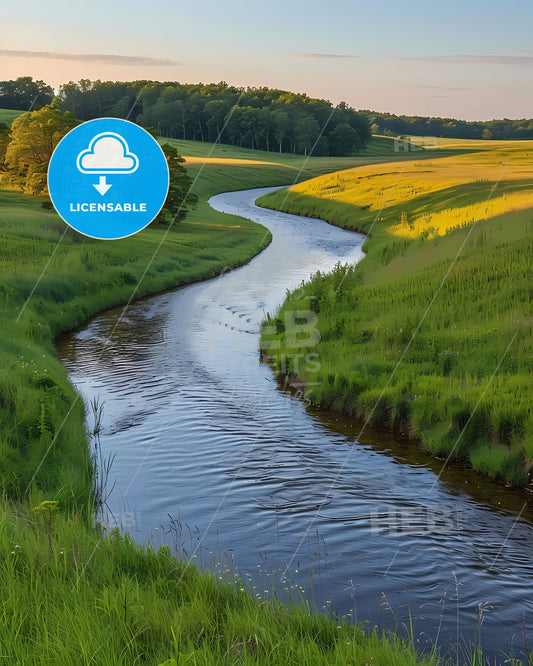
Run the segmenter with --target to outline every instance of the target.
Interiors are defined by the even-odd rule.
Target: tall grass
[[[518,486],[527,483],[533,460],[533,416],[531,410],[533,339],[531,325],[533,234],[533,214],[530,209],[502,214],[478,223],[473,232],[465,226],[433,239],[421,229],[415,238],[398,238],[389,233],[390,221],[408,209],[430,217],[438,214],[454,228],[453,205],[487,197],[493,182],[472,182],[441,190],[432,173],[426,183],[422,164],[420,186],[408,175],[419,194],[413,197],[409,189],[391,194],[364,247],[368,255],[356,268],[339,266],[331,275],[318,275],[287,299],[278,316],[281,320],[288,309],[313,309],[317,314],[321,339],[314,352],[318,353],[320,368],[316,373],[307,365],[296,368],[281,332],[276,336],[282,346],[272,354],[277,372],[295,373],[308,384],[307,397],[318,405],[354,414],[377,425],[397,429],[413,437],[432,453],[469,462],[475,469]],[[354,228],[368,229],[375,214],[345,201],[331,201],[331,193],[319,186],[335,179],[334,174],[297,187],[288,196],[287,209],[294,213],[301,207],[309,214]],[[508,149],[512,177],[501,184],[510,202],[524,194],[523,169],[531,147],[519,141]],[[471,173],[495,164],[501,171],[502,148],[473,155],[442,159],[471,164]],[[348,180],[356,192],[360,169],[339,174],[340,181]],[[262,199],[267,206],[278,207],[282,194],[275,193]],[[371,177],[360,182],[364,193],[375,187]],[[463,243],[463,250],[445,281],[441,283]],[[375,193],[381,202],[388,192],[378,187]],[[432,172],[439,172],[438,158],[432,159]],[[451,219],[441,208],[452,208]],[[386,171],[384,165],[377,170],[378,176]],[[378,208],[378,198],[371,207]]]
[[[0,555],[3,564],[0,568],[0,642],[2,659],[9,664],[48,665],[97,664],[102,665],[161,664],[172,658],[181,664],[365,664],[399,665],[436,664],[436,659],[417,657],[412,648],[393,636],[383,639],[374,634],[367,638],[361,629],[308,613],[304,606],[288,608],[276,603],[264,604],[250,595],[245,583],[236,575],[221,581],[171,556],[169,546],[163,546],[156,552],[149,547],[142,549],[117,532],[101,536],[75,514],[68,518],[59,511],[49,515],[0,502]]]

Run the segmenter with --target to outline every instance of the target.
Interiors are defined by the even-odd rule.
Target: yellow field
[[[319,177],[291,187],[293,192],[350,204],[369,211],[387,210],[398,206],[400,220],[387,229],[395,235],[414,237],[424,233],[430,236],[441,235],[453,228],[467,225],[478,219],[485,219],[510,211],[533,207],[533,141],[504,142],[500,141],[455,141],[458,146],[475,152],[448,157],[416,160],[359,167]],[[497,181],[498,185],[487,202],[491,188]],[[442,146],[449,150],[451,144],[445,141]]]
[[[494,196],[488,200],[472,205],[454,208],[449,208],[437,213],[430,213],[417,216],[414,220],[410,220],[408,215],[403,214],[401,223],[392,226],[387,229],[394,235],[405,237],[415,238],[425,231],[429,238],[444,234],[453,228],[463,227],[480,220],[485,220],[507,212],[533,208],[533,189],[525,192],[516,192],[498,197]]]
[[[264,165],[287,166],[278,162],[273,162],[250,159],[232,158],[210,157],[184,156],[185,164],[191,165],[194,164],[225,165],[233,166],[254,165]],[[298,167],[289,166],[288,168],[296,169]]]

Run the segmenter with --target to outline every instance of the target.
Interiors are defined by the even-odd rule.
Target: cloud
[[[138,167],[139,161],[136,155],[130,152],[127,144],[123,137],[117,134],[110,132],[105,132],[94,137],[89,144],[89,148],[78,154],[77,161],[77,167],[83,173],[100,173],[104,174],[119,173],[133,173]]]
[[[433,90],[450,91],[456,92],[457,91],[469,91],[473,89],[470,87],[451,87],[435,85],[427,85],[413,84],[408,87],[416,88],[420,88]]]
[[[427,62],[440,62],[465,65],[471,64],[492,65],[524,65],[533,66],[533,52],[527,50],[526,52],[502,54],[490,55],[474,55],[460,54],[454,55],[416,56],[400,56],[400,59],[405,60]]]
[[[157,66],[166,65],[178,65],[179,63],[169,59],[162,59],[140,56],[131,56],[107,54],[96,54],[74,53],[39,51],[0,49],[0,56],[27,58],[52,59],[91,62],[113,65],[124,65],[128,66],[135,65]]]
[[[290,56],[294,58],[315,58],[332,59],[341,58],[339,59],[348,58],[357,58],[360,56],[354,55],[350,55],[325,53],[305,52],[299,53],[291,53]]]

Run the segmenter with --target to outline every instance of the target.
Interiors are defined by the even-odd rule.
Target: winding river
[[[301,399],[277,387],[270,369],[258,361],[259,322],[283,301],[286,290],[295,288],[317,270],[331,270],[337,262],[360,261],[363,237],[319,221],[260,209],[253,202],[270,188],[217,195],[209,201],[215,209],[247,217],[272,230],[273,242],[247,265],[215,279],[137,302],[129,308],[103,353],[102,349],[122,310],[101,313],[82,329],[61,338],[57,348],[70,377],[86,401],[96,396],[104,405],[101,445],[104,456],[115,455],[108,483],[110,518],[141,542],[169,543],[181,554],[226,580],[238,572],[252,592],[262,599],[275,593],[284,600],[302,598],[319,610],[412,635],[417,647],[428,650],[437,642],[443,654],[466,656],[477,643],[498,664],[511,654],[524,654],[523,616],[529,643],[533,648],[533,607],[532,512],[527,491],[515,492],[451,465],[440,477],[442,462],[429,458],[415,446],[385,433],[368,430],[355,442],[360,425],[335,414],[309,410]]]

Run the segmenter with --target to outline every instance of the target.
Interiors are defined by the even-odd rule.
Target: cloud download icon
[[[163,206],[168,192],[169,174],[166,159],[157,141],[147,132],[136,124],[118,118],[103,118],[86,122],[73,129],[60,141],[51,158],[48,171],[48,184],[51,200],[59,215],[71,226],[78,231],[93,238],[116,239],[131,235],[147,226],[157,215]],[[98,183],[94,182],[94,175],[99,175]],[[107,176],[112,176],[111,182],[107,182]]]
[[[107,184],[105,175],[110,174],[126,174],[133,173],[139,165],[138,157],[130,152],[126,140],[121,135],[110,132],[105,132],[94,136],[87,150],[80,152],[77,158],[77,167],[80,172],[84,173],[106,174],[100,177],[99,184],[92,184],[103,197],[113,185]]]

